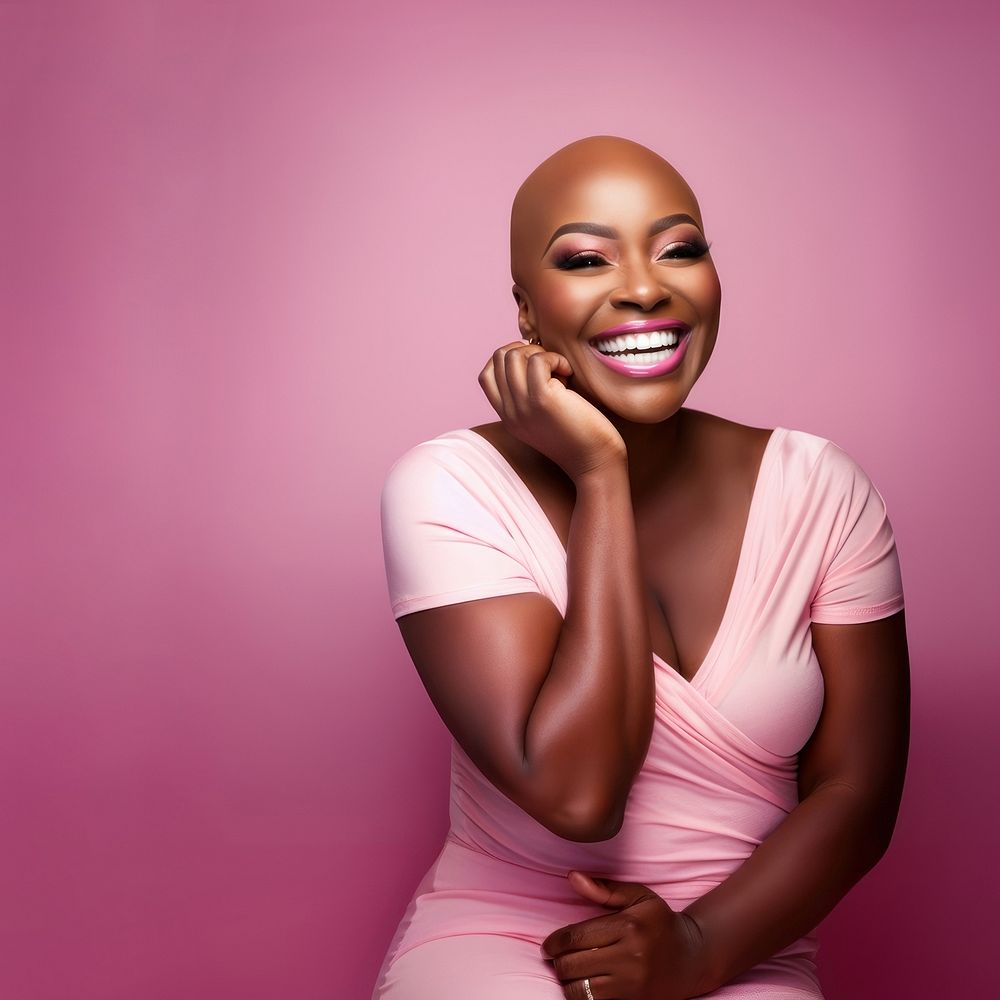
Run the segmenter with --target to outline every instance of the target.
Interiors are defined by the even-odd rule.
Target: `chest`
[[[756,461],[736,475],[698,480],[670,497],[654,497],[636,507],[634,514],[652,652],[691,682],[711,648],[723,622],[740,561],[756,480]],[[575,499],[572,485],[553,477],[525,472],[522,477],[566,549]]]

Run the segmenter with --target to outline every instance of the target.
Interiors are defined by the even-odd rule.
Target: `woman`
[[[710,359],[718,331],[721,294],[697,200],[673,167],[643,145],[599,135],[565,146],[536,169],[517,192],[511,216],[511,262],[521,339],[497,348],[478,378],[500,421],[445,433],[409,449],[389,470],[382,493],[383,544],[393,613],[428,694],[453,735],[451,825],[444,847],[414,894],[386,955],[375,989],[376,1000],[671,1000],[690,997],[819,998],[814,927],[887,850],[898,811],[908,749],[909,673],[898,557],[882,497],[859,465],[833,442],[803,431],[749,427],[682,405]]]

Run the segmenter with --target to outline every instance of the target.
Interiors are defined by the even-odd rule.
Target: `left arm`
[[[850,625],[811,624],[813,646],[823,672],[825,692],[823,709],[815,730],[799,756],[799,804],[728,879],[684,909],[700,932],[705,973],[694,996],[715,989],[810,932],[885,853],[894,829],[902,793],[909,743],[910,681],[904,610],[884,619]]]
[[[629,1000],[682,1000],[707,994],[783,949],[813,928],[883,855],[892,836],[901,797],[909,740],[909,669],[903,610],[881,620],[845,625],[812,623],[813,645],[825,679],[825,700],[818,724],[799,757],[799,804],[726,880],[681,911],[675,911],[648,886],[569,872],[570,885],[585,898],[617,912],[588,919],[556,929],[541,943],[568,1000],[586,1000],[585,977],[594,977],[594,987]]]

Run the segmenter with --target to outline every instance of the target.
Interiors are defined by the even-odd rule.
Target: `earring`
[[[532,344],[541,346],[541,344],[540,339],[536,338],[528,340],[530,344]]]

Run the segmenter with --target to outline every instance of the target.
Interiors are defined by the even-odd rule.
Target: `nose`
[[[658,272],[654,263],[644,259],[629,262],[620,269],[621,283],[610,296],[611,303],[617,307],[636,307],[644,311],[648,311],[670,300],[671,294],[669,290],[661,281],[662,275]]]

